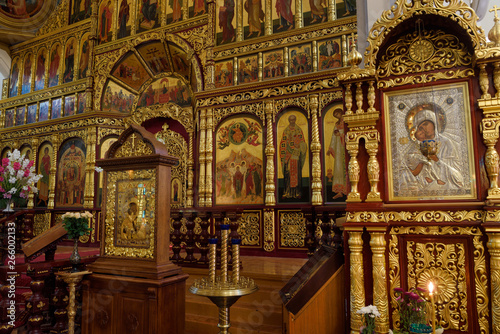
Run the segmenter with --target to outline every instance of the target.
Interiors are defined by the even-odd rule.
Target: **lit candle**
[[[432,282],[429,282],[428,288],[429,290],[429,294],[431,302],[431,318],[432,334],[435,334],[435,315],[433,291],[434,291],[434,286]]]

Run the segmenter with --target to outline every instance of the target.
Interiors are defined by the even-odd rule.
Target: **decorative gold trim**
[[[488,212],[477,210],[468,211],[464,210],[460,211],[419,211],[411,212],[405,211],[395,212],[397,211],[379,212],[362,211],[356,212],[347,212],[346,217],[346,222],[351,223],[377,223],[382,222],[387,223],[401,221],[408,223],[427,223],[431,222],[440,223],[444,222],[451,223],[476,222],[491,221],[498,221],[500,217],[500,211],[488,211]],[[426,228],[431,229],[431,227],[427,227]]]
[[[198,157],[199,161],[199,175],[198,196],[198,200],[200,208],[205,206],[206,180],[206,164],[205,166],[206,158],[206,109],[200,109],[199,116],[199,153]]]
[[[306,235],[306,228],[305,219],[301,211],[287,210],[281,210],[277,212],[279,217],[280,239],[280,248],[298,248],[304,247],[304,239]]]
[[[492,334],[496,334],[500,333],[500,234],[496,233],[487,233],[488,237],[488,241],[487,245],[490,256],[490,272],[491,284],[492,324]]]
[[[275,247],[275,243],[274,210],[272,209],[265,209],[264,212],[264,249],[266,252],[270,252],[274,251]]]
[[[266,100],[264,104],[265,113],[267,122],[266,123],[267,126],[266,137],[267,135],[265,152],[267,160],[266,167],[266,180],[265,189],[266,193],[265,202],[266,206],[273,206],[276,204],[275,189],[275,168],[274,157],[275,155],[273,123],[275,114],[274,101],[270,100]]]
[[[475,75],[474,70],[472,69],[456,69],[447,71],[432,73],[427,73],[415,75],[393,78],[395,79],[382,80],[384,79],[379,79],[377,83],[377,88],[381,89],[400,86],[402,85],[421,84],[425,84],[430,82],[434,82],[443,79],[448,79],[467,78]]]
[[[373,275],[373,299],[374,303],[381,315],[375,319],[376,331],[380,333],[387,333],[389,329],[389,320],[388,293],[387,288],[386,265],[385,255],[386,253],[386,246],[385,233],[378,233],[370,232],[370,245],[372,252],[372,259],[373,267],[372,271]]]
[[[318,112],[318,94],[311,94],[309,97],[309,110],[312,117],[311,125],[312,127],[312,139],[311,143],[312,161],[312,180],[311,184],[312,192],[312,205],[322,205],[323,201],[322,194],[321,167],[320,158],[321,145],[319,137]]]
[[[212,108],[208,108],[206,114],[206,147],[205,152],[206,160],[205,158],[206,166],[206,172],[205,195],[205,207],[211,207],[212,205],[213,183],[212,184],[213,177],[212,173],[213,155],[213,112]]]

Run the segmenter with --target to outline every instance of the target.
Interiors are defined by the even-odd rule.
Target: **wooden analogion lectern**
[[[105,159],[97,161],[97,165],[103,168],[104,178],[101,223],[101,257],[88,268],[94,273],[84,282],[82,331],[87,334],[158,333],[179,334],[184,333],[185,311],[185,281],[188,275],[182,273],[181,268],[170,262],[169,258],[170,230],[170,180],[171,166],[177,163],[177,158],[170,156],[165,145],[155,139],[151,133],[138,125],[131,125],[110,148]]]

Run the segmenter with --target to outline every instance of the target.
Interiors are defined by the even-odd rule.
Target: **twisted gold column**
[[[491,334],[500,334],[500,233],[487,233],[488,237],[488,241],[487,245],[490,256],[491,290],[492,320],[492,330]]]
[[[295,27],[296,29],[301,28],[303,28],[303,19],[302,4],[302,0],[295,0]]]
[[[376,157],[378,150],[379,135],[377,130],[373,130],[368,134],[371,140],[365,142],[366,149],[369,155],[369,159],[367,165],[367,170],[369,182],[371,187],[370,191],[367,196],[366,202],[381,202],[380,193],[378,190],[378,185],[380,172],[380,168],[379,163]]]
[[[228,243],[229,225],[223,224],[225,225],[221,225],[221,281],[223,282],[227,282],[228,278]]]
[[[58,151],[59,151],[60,138],[58,134],[52,136],[53,154],[51,160],[50,176],[49,185],[49,192],[47,209],[53,209],[55,205],[55,197],[56,177],[57,169],[56,167]]]
[[[209,280],[212,284],[213,283],[215,282],[216,270],[216,252],[217,240],[216,238],[212,238],[210,239],[209,240]]]
[[[310,97],[310,101],[309,105],[312,118],[312,140],[311,144],[312,160],[312,205],[322,205],[322,194],[321,169],[320,156],[321,146],[319,138],[319,130],[317,112],[318,114],[318,100],[319,94],[312,94]]]
[[[356,312],[365,306],[364,274],[363,271],[363,256],[362,251],[363,247],[362,232],[349,232],[349,238],[348,242],[350,251],[350,303],[351,325],[351,334],[359,333],[359,329],[363,324],[363,320],[362,315]]]
[[[243,1],[237,1],[235,2],[236,8],[236,41],[239,42],[244,40],[243,18]]]
[[[239,239],[233,239],[232,242],[232,280],[234,285],[238,285],[239,284],[240,276],[240,246],[241,240]]]
[[[38,150],[39,140],[37,137],[33,137],[31,141],[32,155],[32,159],[35,163],[37,160]],[[34,193],[32,192],[30,192],[28,196],[28,199],[27,208],[30,209],[34,208]],[[40,173],[40,171],[36,171],[39,173]],[[37,186],[36,183],[35,186]]]
[[[274,112],[273,108],[274,106],[273,101],[265,101],[264,107],[265,111],[267,127],[267,133],[265,153],[267,158],[266,171],[266,180],[265,189],[266,193],[265,202],[266,206],[273,206],[276,204],[275,191],[275,174],[274,161],[275,151],[273,139],[273,126]]]
[[[200,132],[199,155],[199,196],[199,206],[205,206],[205,182],[206,178],[205,167],[206,155],[205,157],[206,143],[205,145],[206,140],[205,135],[206,137],[206,112],[203,108],[200,111]]]
[[[212,174],[213,152],[213,113],[212,108],[208,108],[206,115],[206,147],[205,151],[206,171],[205,196],[205,207],[212,207],[212,193],[213,189],[212,182],[213,179]]]
[[[61,276],[64,281],[68,284],[69,290],[68,318],[68,334],[75,334],[75,324],[76,306],[75,302],[76,292],[76,285],[82,280],[84,276],[92,273],[89,271],[82,271],[78,272],[59,272],[55,274]]]
[[[186,207],[194,207],[194,193],[193,189],[194,183],[194,156],[193,158],[194,135],[192,129],[189,133],[188,155],[187,166],[188,173],[187,178],[187,188]]]
[[[328,0],[328,21],[333,21],[337,19],[336,10],[336,0]]]
[[[264,32],[265,30],[265,35],[271,35],[273,34],[272,9],[272,1],[264,1],[265,11],[265,24],[264,22],[265,27]]]
[[[373,274],[373,302],[382,316],[375,318],[376,333],[387,333],[389,330],[389,317],[388,298],[386,268],[386,263],[385,259],[386,247],[385,233],[370,232],[371,236],[370,240],[370,244],[372,252]]]

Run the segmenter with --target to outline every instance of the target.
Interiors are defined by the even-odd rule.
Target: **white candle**
[[[434,286],[432,282],[429,282],[428,288],[429,290],[429,294],[431,302],[431,321],[432,333],[435,334],[435,318],[434,299],[433,295],[434,287]]]

